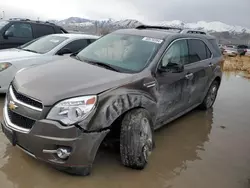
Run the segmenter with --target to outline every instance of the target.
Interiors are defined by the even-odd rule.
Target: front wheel
[[[148,161],[149,155],[151,154],[153,146],[153,137],[152,124],[151,119],[147,111],[143,109],[136,109],[129,111],[124,117],[122,121],[120,137],[120,150],[121,160],[124,166],[126,166],[135,169],[144,169]]]
[[[201,105],[200,104],[201,109],[206,110],[212,107],[216,99],[219,87],[219,82],[215,80],[211,85],[204,100]]]

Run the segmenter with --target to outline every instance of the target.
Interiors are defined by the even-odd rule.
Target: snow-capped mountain
[[[210,32],[221,32],[240,33],[250,33],[250,29],[239,26],[228,25],[224,23],[218,21],[210,22],[201,21],[194,23],[185,23],[179,20],[172,20],[174,21],[169,21],[145,23],[143,24],[156,25],[165,26],[169,26],[183,28],[187,28],[203,30]],[[53,20],[53,24],[54,23],[61,25],[68,25],[80,27],[89,27],[93,26],[104,27],[108,27],[113,29],[118,28],[132,28],[142,24],[144,23],[131,19],[120,20],[118,21],[113,19],[91,20],[83,18],[75,17],[70,17],[70,18],[63,20],[57,21]]]
[[[187,28],[204,30],[210,32],[227,32],[244,33],[242,32],[250,33],[250,29],[242,27],[243,26],[236,26],[228,25],[224,23],[218,21],[210,22],[201,21],[194,23],[185,23],[179,20],[175,20],[173,21],[167,21],[158,23],[154,23],[157,25],[166,26],[178,27],[183,28]]]

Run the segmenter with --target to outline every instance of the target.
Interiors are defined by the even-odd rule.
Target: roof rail
[[[46,21],[33,20],[22,18],[11,18],[8,20],[17,21],[29,21],[43,24],[48,24],[55,25],[57,24]]]
[[[45,21],[45,23],[54,25],[56,24],[48,21]]]
[[[158,26],[144,25],[140,25],[135,28],[137,29],[155,29],[170,30],[177,30],[181,31],[183,29],[175,27],[162,26]]]
[[[25,21],[30,21],[30,19],[22,18],[11,18],[8,20],[12,20]]]
[[[183,33],[184,35],[184,33],[191,34],[201,34],[206,35],[208,34],[204,31],[200,30],[186,29],[184,29],[179,33]]]

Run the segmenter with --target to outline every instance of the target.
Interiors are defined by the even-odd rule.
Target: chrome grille
[[[11,85],[12,89],[12,90],[16,98],[17,99],[22,102],[35,107],[41,109],[43,108],[43,106],[41,102],[37,101],[26,96],[22,94],[17,92],[15,88],[12,86]]]

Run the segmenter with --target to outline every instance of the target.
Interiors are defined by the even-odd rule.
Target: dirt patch
[[[232,57],[224,56],[224,60],[225,60],[223,64],[223,70],[226,71],[244,71],[246,73],[246,77],[249,77],[250,79],[250,57],[248,56],[242,56]]]

